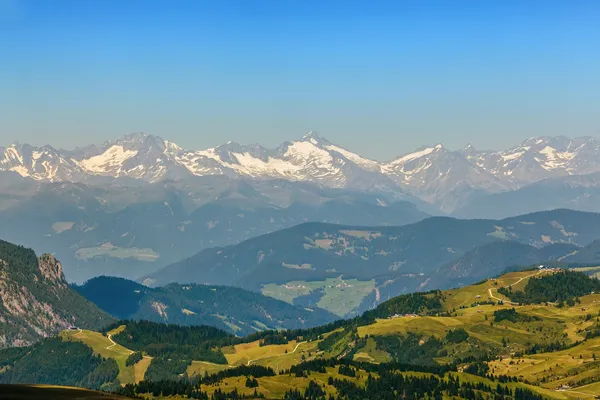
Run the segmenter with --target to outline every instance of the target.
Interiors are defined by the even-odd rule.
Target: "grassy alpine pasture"
[[[92,348],[93,351],[105,358],[111,358],[116,361],[119,368],[119,374],[117,378],[121,384],[135,383],[143,380],[144,375],[151,362],[151,357],[145,357],[133,366],[126,366],[126,359],[134,352],[112,341],[111,336],[117,334],[125,328],[123,326],[111,331],[105,336],[100,333],[86,330],[70,331],[62,331],[61,336],[66,340],[80,341]]]
[[[312,355],[317,353],[317,342],[298,342],[294,340],[282,345],[277,345],[261,346],[259,341],[241,344],[224,348],[223,351],[230,366],[245,365],[259,365],[272,368],[276,371],[288,369],[292,366],[298,364],[303,360],[310,359]]]
[[[581,386],[590,379],[597,378],[600,373],[600,338],[592,338],[577,346],[567,349],[553,352],[533,354],[520,357],[509,357],[494,361],[489,363],[494,373],[519,377],[528,382],[535,383],[548,388],[557,388],[562,385],[568,385],[572,387]]]
[[[188,367],[186,371],[188,376],[203,376],[206,374],[210,375],[221,371],[231,367],[229,365],[217,364],[212,363],[204,361],[193,361]]]

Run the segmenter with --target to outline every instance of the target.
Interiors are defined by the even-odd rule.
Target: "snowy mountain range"
[[[478,151],[470,145],[459,151],[452,151],[439,144],[418,149],[388,162],[380,162],[368,159],[329,142],[314,132],[310,132],[298,140],[284,143],[272,150],[258,145],[242,145],[232,142],[205,150],[187,150],[167,140],[143,133],[129,134],[117,140],[73,150],[59,150],[49,146],[37,147],[16,143],[6,147],[0,147],[0,171],[12,171],[37,181],[90,183],[99,177],[140,179],[149,182],[184,179],[195,176],[218,175],[234,178],[257,179],[281,179],[314,183],[325,187],[354,189],[364,191],[382,191],[417,197],[434,205],[445,212],[451,212],[469,200],[489,194],[510,191],[544,179],[600,172],[600,142],[592,137],[569,138],[563,137],[535,137],[505,151]]]

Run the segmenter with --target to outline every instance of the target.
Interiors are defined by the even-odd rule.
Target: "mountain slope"
[[[267,329],[291,329],[306,328],[324,324],[334,320],[336,316],[320,309],[307,309],[294,306],[282,301],[256,293],[237,288],[221,286],[187,285],[172,284],[158,288],[149,288],[129,280],[110,277],[97,277],[74,289],[108,313],[119,319],[144,320],[182,325],[209,325],[237,335],[246,335]]]
[[[437,205],[442,211],[452,211],[467,200],[482,194],[492,193],[506,190],[510,188],[494,175],[471,162],[460,153],[449,151],[440,144],[433,147],[426,147],[400,157],[392,162],[383,165],[383,172],[390,176],[404,189],[424,200]]]
[[[183,283],[191,282],[238,286],[255,290],[284,299],[310,295],[316,298],[321,307],[336,296],[348,299],[348,294],[360,292],[361,307],[355,304],[350,308],[355,311],[399,294],[417,290],[425,285],[439,268],[456,260],[475,248],[492,242],[508,240],[531,246],[540,247],[553,243],[564,243],[584,246],[600,236],[600,215],[566,210],[554,210],[502,220],[461,220],[444,217],[429,218],[414,224],[398,227],[365,228],[313,223],[299,226],[249,240],[233,246],[205,250],[194,256],[169,266],[148,276],[144,282],[154,285],[162,285],[175,281]],[[487,271],[474,271],[477,276],[464,276],[466,281],[473,282]],[[455,276],[451,274],[441,287],[445,287]],[[351,283],[339,281],[340,276],[345,280],[357,279]],[[559,256],[567,254],[571,248],[567,248]],[[357,288],[343,291],[348,286]],[[320,286],[311,282],[322,282]]]
[[[32,250],[0,240],[0,347],[19,346],[30,344],[41,338],[53,335],[71,326],[76,326],[97,329],[112,321],[112,318],[70,288],[64,278],[61,264],[53,256],[45,254],[38,258]]]

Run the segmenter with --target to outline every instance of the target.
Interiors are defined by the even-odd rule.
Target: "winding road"
[[[105,349],[109,350],[116,346],[117,344],[112,338],[112,334],[107,334],[107,337],[108,339],[112,344],[106,347]],[[130,353],[128,354],[132,354],[135,352],[131,350],[126,350]]]
[[[545,272],[545,270],[541,270],[536,273],[523,277],[518,280],[512,284],[510,285],[504,286],[504,288],[508,288],[518,284],[524,280],[543,273]],[[509,300],[505,300],[497,297],[493,295],[492,290],[492,289],[499,290],[496,288],[489,288],[488,290],[490,298],[507,303],[512,305],[516,303],[514,303]]]
[[[306,341],[302,342],[297,343],[293,351],[288,353],[285,353],[285,352],[281,354],[263,357],[258,358],[250,360],[247,362],[247,366],[249,366],[252,362],[257,361],[262,359],[266,359],[271,358],[282,356],[287,354],[291,354],[295,353],[300,345],[306,343]]]

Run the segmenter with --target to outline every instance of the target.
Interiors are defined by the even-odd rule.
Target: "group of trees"
[[[211,399],[215,400],[220,399],[239,399],[248,398],[241,395],[236,391],[215,393],[211,397],[200,389],[202,384],[207,385],[215,384],[227,378],[245,376],[246,378],[246,387],[257,388],[258,384],[257,378],[277,375],[271,368],[255,365],[248,366],[244,365],[220,371],[214,374],[201,377],[196,376],[189,379],[185,373],[186,366],[181,365],[179,370],[183,377],[166,374],[151,370],[154,360],[146,373],[144,380],[136,384],[129,384],[116,390],[116,393],[127,396],[134,397],[143,395],[149,393],[156,397],[161,396],[165,397],[172,396],[184,396],[195,399]],[[162,365],[174,360],[169,360],[159,359],[158,365],[162,370],[170,368]],[[250,398],[256,398],[261,396],[257,395]]]
[[[177,380],[181,375],[186,373],[188,367],[191,363],[192,359],[186,359],[162,357],[154,357],[145,374],[145,379],[153,381],[168,380]]]
[[[525,388],[516,388],[514,391],[505,385],[499,383],[495,386],[478,383],[462,382],[457,378],[450,375],[446,377],[436,375],[420,377],[400,374],[395,371],[382,371],[379,377],[368,376],[366,385],[359,385],[346,379],[340,379],[330,378],[328,383],[336,389],[338,393],[337,397],[327,396],[324,389],[314,381],[310,381],[308,386],[303,393],[297,389],[290,390],[284,395],[284,400],[359,400],[370,399],[393,400],[400,398],[414,400],[420,400],[424,399],[439,400],[450,397],[478,400],[542,400],[543,397]]]
[[[134,352],[127,358],[126,362],[126,366],[131,366],[135,364],[143,359],[143,356],[141,352]]]
[[[494,322],[501,322],[506,320],[514,323],[521,322],[528,322],[539,321],[542,319],[538,317],[522,314],[517,312],[515,308],[508,309],[500,309],[494,312]]]
[[[569,305],[574,305],[574,299],[581,296],[600,291],[600,280],[591,278],[583,273],[570,271],[566,270],[561,272],[536,278],[530,278],[523,291],[513,291],[511,287],[498,289],[498,292],[504,295],[514,302],[521,304],[538,304],[548,302],[569,302]]]
[[[397,335],[375,336],[373,337],[377,345],[377,348],[386,352],[392,357],[395,362],[404,363],[408,363],[426,365],[438,365],[434,358],[438,356],[438,352],[442,349],[443,345],[439,340],[434,337],[426,337],[417,335],[411,332],[409,332],[404,335]]]
[[[460,328],[456,329],[455,329],[448,331],[445,338],[447,342],[452,343],[461,343],[465,341],[469,338],[469,334],[464,329]]]
[[[277,345],[281,345],[286,344],[289,342],[288,341],[284,334],[276,333],[274,332],[270,335],[268,335],[263,338],[259,343],[260,346]]]

